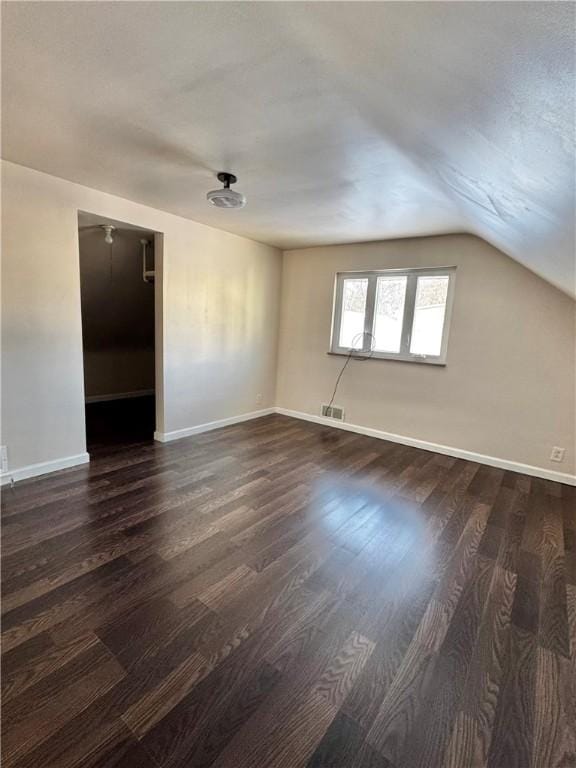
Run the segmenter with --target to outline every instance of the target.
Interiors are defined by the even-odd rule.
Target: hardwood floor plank
[[[2,702],[4,706],[15,696],[21,694],[27,689],[61,667],[66,665],[72,659],[98,644],[98,637],[91,632],[75,637],[70,642],[57,646],[46,632],[33,638],[29,641],[4,654],[2,658]]]
[[[318,594],[303,588],[298,591],[299,600],[294,602],[291,611],[284,611],[281,619],[277,622],[275,630],[271,639],[270,647],[266,650],[265,658],[269,663],[282,672],[295,664],[299,656],[304,653],[306,648],[312,641],[316,633],[320,631],[321,619],[325,610],[331,608],[335,605],[332,598],[326,593]]]
[[[367,732],[373,723],[411,643],[427,610],[429,595],[420,593],[407,600],[400,599],[392,602],[381,612],[376,625],[371,622],[367,633],[375,639],[375,648],[351,692],[346,698],[341,710]],[[367,623],[361,622],[360,626],[363,630]]]
[[[567,590],[566,586],[563,553],[545,559],[540,596],[540,605],[538,639],[539,644],[553,652],[566,658],[570,658],[570,642],[567,609]]]
[[[340,648],[335,660],[322,654],[324,670],[320,667],[318,676],[309,676],[309,687],[304,696],[294,697],[294,689],[290,684],[283,687],[276,697],[270,697],[266,707],[260,707],[255,714],[221,754],[213,765],[218,768],[225,766],[241,768],[257,765],[266,765],[272,768],[305,766],[330,723],[335,716],[347,693],[371,653],[372,643],[353,633]]]
[[[542,582],[542,571],[539,557],[522,549],[519,553],[517,568],[517,577],[512,616],[512,621],[527,632],[535,634],[538,632],[540,599]]]
[[[10,768],[452,768],[566,768],[574,763],[576,704],[576,490],[562,485],[274,414],[164,445],[135,439],[93,446],[90,465],[26,481],[3,493],[2,630],[3,764]]]
[[[153,759],[146,751],[139,741],[135,738],[127,737],[110,749],[107,753],[100,756],[92,763],[91,768],[158,768],[158,764]]]
[[[199,653],[195,652],[180,665],[165,677],[156,688],[146,694],[122,714],[122,718],[137,737],[142,738],[149,730],[175,707],[196,685],[200,681],[212,671],[212,664]]]
[[[451,768],[486,764],[505,667],[510,628],[510,620],[516,582],[516,575],[497,566],[494,569],[487,602],[482,619],[478,638],[470,663],[468,675],[460,702],[460,711],[456,717],[445,763]]]
[[[512,623],[510,635],[506,672],[498,702],[487,764],[488,768],[522,768],[532,765],[534,738],[534,723],[537,647],[535,635]],[[547,737],[552,739],[551,732]]]
[[[306,768],[393,768],[389,762],[368,745],[365,734],[355,722],[344,714],[338,714],[327,730],[322,740],[308,762]]]
[[[94,571],[89,573],[25,605],[11,611],[3,617],[2,645],[5,650],[9,650],[62,622],[66,622],[95,602],[109,598],[117,585],[124,584],[128,573],[132,568],[130,561],[125,558],[120,558]]]
[[[338,654],[323,673],[315,688],[315,692],[322,696],[335,705],[344,701],[351,688],[374,649],[375,644],[355,631],[350,636]]]
[[[256,665],[250,662],[250,652],[256,644],[248,642],[238,648],[220,663],[213,663],[213,668],[188,694],[149,731],[144,735],[143,743],[147,750],[160,764],[172,766],[202,764],[200,756],[207,749],[210,742],[214,738],[212,760],[233,736],[235,732],[258,706],[261,700],[277,682],[280,673],[264,662]],[[219,733],[218,739],[213,735]]]
[[[140,664],[159,655],[183,634],[188,634],[199,623],[206,619],[210,620],[214,614],[203,604],[198,601],[191,602],[185,608],[177,609],[165,598],[153,598],[107,621],[96,628],[97,635],[123,666],[128,671]]]
[[[412,730],[420,712],[429,687],[437,660],[437,654],[414,640],[409,647],[395,677],[384,698],[367,736],[368,743],[393,764],[397,766],[406,747],[407,739]]]
[[[545,648],[537,648],[537,656],[535,693],[535,717],[533,767],[546,766],[550,768],[559,768],[576,764],[576,723],[573,718],[573,706],[569,700],[572,694],[570,680],[570,666],[568,660]]]
[[[105,695],[70,720],[16,763],[16,768],[38,768],[43,765],[52,768],[104,768],[110,765],[123,765],[122,761],[134,743],[135,739]],[[136,768],[151,768],[151,763],[145,759]]]
[[[5,725],[2,742],[3,765],[10,766],[20,757],[50,736],[75,715],[87,707],[110,689],[125,676],[125,672],[115,659],[99,644],[78,655],[61,668],[22,693],[3,708],[3,721]]]
[[[415,723],[405,751],[398,765],[414,768],[426,768],[430,765],[443,765],[452,730],[468,675],[471,660],[492,576],[494,562],[478,556],[472,577],[459,602],[439,651],[428,693],[423,703],[420,714]]]

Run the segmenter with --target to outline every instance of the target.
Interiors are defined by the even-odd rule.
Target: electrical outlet
[[[8,470],[8,463],[7,446],[0,446],[0,472],[5,474]]]
[[[550,460],[556,462],[564,462],[565,449],[561,447],[555,446],[551,450]]]
[[[259,392],[256,396],[256,402],[257,404],[261,404],[262,402],[262,394],[260,393]]]

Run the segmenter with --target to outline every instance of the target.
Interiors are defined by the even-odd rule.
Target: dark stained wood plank
[[[118,714],[108,698],[104,696],[80,713],[70,718],[66,724],[15,763],[16,768],[36,768],[43,766],[58,768],[93,768],[111,765],[123,765],[124,757],[128,758],[136,740]],[[152,768],[153,763],[145,758],[133,768]],[[141,757],[143,750],[137,750],[137,754]]]
[[[482,501],[490,504],[494,502],[498,495],[504,478],[504,471],[490,466],[481,466],[468,488],[468,493]]]
[[[576,588],[569,584],[567,587],[567,604],[569,628],[570,640],[571,644],[570,649],[570,659],[568,681],[568,690],[569,712],[569,719],[576,724]]]
[[[417,719],[428,691],[438,654],[414,640],[410,645],[395,677],[384,698],[367,736],[368,742],[394,765],[398,764],[405,750],[408,737],[412,730]]]
[[[375,622],[363,619],[360,625],[375,641],[375,648],[351,692],[345,700],[342,711],[361,726],[364,731],[369,730],[393,681],[428,607],[433,584],[431,582],[427,589],[423,589],[408,599],[400,599],[392,601],[380,611]]]
[[[91,768],[158,768],[157,764],[137,739],[131,737],[127,737],[110,749],[107,753],[97,757],[91,764]]]
[[[9,766],[55,732],[77,713],[81,712],[124,678],[125,671],[100,642],[75,657],[64,666],[14,698],[3,708],[2,717],[5,725],[2,742],[3,765]]]
[[[527,496],[524,494],[515,494],[513,498],[508,516],[505,525],[504,535],[498,556],[499,564],[506,570],[513,572],[517,572],[518,568],[518,559],[526,518],[526,510]]]
[[[559,768],[576,764],[576,721],[573,716],[574,705],[572,699],[571,674],[569,661],[561,656],[545,648],[538,648],[537,655],[535,694],[535,717],[533,762],[535,766],[546,766],[550,768]]]
[[[338,714],[326,732],[322,740],[307,764],[306,768],[393,768],[389,762],[375,751],[366,741],[366,735],[356,723],[344,714]]]
[[[295,664],[300,656],[305,654],[308,647],[313,641],[316,634],[321,631],[322,621],[326,611],[331,610],[337,603],[326,593],[319,594],[302,588],[297,593],[298,600],[291,600],[290,610],[282,610],[282,616],[278,621],[265,656],[267,661],[282,672]]]
[[[512,623],[510,634],[506,672],[498,702],[487,764],[488,768],[501,768],[505,766],[512,768],[522,768],[532,765],[534,738],[537,649],[536,638],[534,634]]]
[[[126,583],[129,578],[129,573],[133,568],[132,563],[126,558],[121,558],[103,566],[96,571],[87,574],[49,593],[7,613],[3,618],[2,647],[7,651],[45,631],[50,630],[62,622],[66,622],[96,601],[109,599],[115,588]]]
[[[213,665],[198,652],[194,652],[179,665],[179,666],[165,676],[156,687],[141,697],[137,702],[126,709],[122,716],[132,732],[139,737],[143,736],[158,722],[166,715],[204,678],[212,671]]]
[[[564,555],[557,555],[549,559],[544,565],[540,597],[540,607],[538,641],[541,646],[553,652],[566,658],[570,658],[570,642],[567,609],[567,592],[564,571]]]
[[[212,760],[225,746],[275,685],[279,677],[279,672],[265,662],[254,665],[247,662],[251,653],[244,647],[240,647],[206,675],[200,663],[194,665],[192,675],[198,675],[198,684],[155,724],[155,713],[151,710],[148,715],[140,709],[136,713],[128,712],[128,719],[135,722],[143,737],[143,743],[149,753],[161,764],[173,766],[203,764],[204,758],[200,758],[212,741]],[[150,723],[154,725],[147,733],[143,733]],[[170,687],[167,695],[173,695]]]
[[[350,691],[353,683],[358,676],[373,651],[374,644],[354,630],[349,637],[337,655],[329,664],[320,678],[316,686],[316,692],[335,705],[343,702]]]
[[[33,638],[29,641],[4,654],[2,658],[2,701],[5,706],[15,696],[20,694],[43,678],[66,664],[75,657],[99,643],[96,634],[90,632],[83,635],[76,636],[70,642],[60,645],[53,642],[48,633],[44,633]]]
[[[429,689],[400,763],[411,768],[425,768],[430,765],[443,765],[452,730],[466,682],[483,612],[490,586],[494,562],[480,557],[476,561],[474,572],[459,602],[439,651]]]
[[[460,701],[460,710],[454,721],[454,726],[445,762],[448,768],[470,765],[485,765],[489,748],[505,666],[510,628],[510,620],[516,582],[516,575],[497,566],[494,569],[488,598],[482,619],[478,638],[470,663],[468,674]]]
[[[257,765],[264,765],[274,768],[285,766],[304,766],[309,759],[371,653],[372,643],[353,632],[345,641],[334,656],[324,648],[319,654],[311,656],[311,665],[298,673],[298,677],[302,682],[302,696],[299,684],[279,686],[276,696],[270,696],[265,707],[261,707],[232,741],[215,762],[213,766],[226,766],[235,765],[240,768]]]
[[[189,639],[190,634],[199,624],[203,626],[206,621],[210,622],[216,617],[206,606],[198,601],[193,601],[183,608],[177,609],[168,599],[154,598],[136,606],[131,610],[109,620],[97,627],[96,632],[98,636],[128,672],[140,664],[159,657],[183,636]]]
[[[574,764],[576,708],[576,495],[574,488],[276,415],[163,445],[130,440],[95,446],[90,465],[21,483],[3,493],[2,715],[4,762],[8,768],[256,768],[564,768]]]

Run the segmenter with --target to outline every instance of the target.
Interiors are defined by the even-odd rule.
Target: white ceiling
[[[564,290],[574,295],[574,7],[573,3],[475,2],[238,2],[11,2],[3,4],[3,158],[281,247],[359,241],[460,231],[475,232]],[[247,208],[237,211],[211,209],[204,198],[218,170],[231,170],[239,176],[237,188],[248,196]]]

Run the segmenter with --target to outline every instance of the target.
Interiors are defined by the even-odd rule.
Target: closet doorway
[[[82,331],[87,451],[91,454],[137,443],[153,441],[161,405],[157,371],[161,371],[161,360],[157,360],[161,318],[161,258],[162,236],[156,232],[80,211],[78,217]]]

